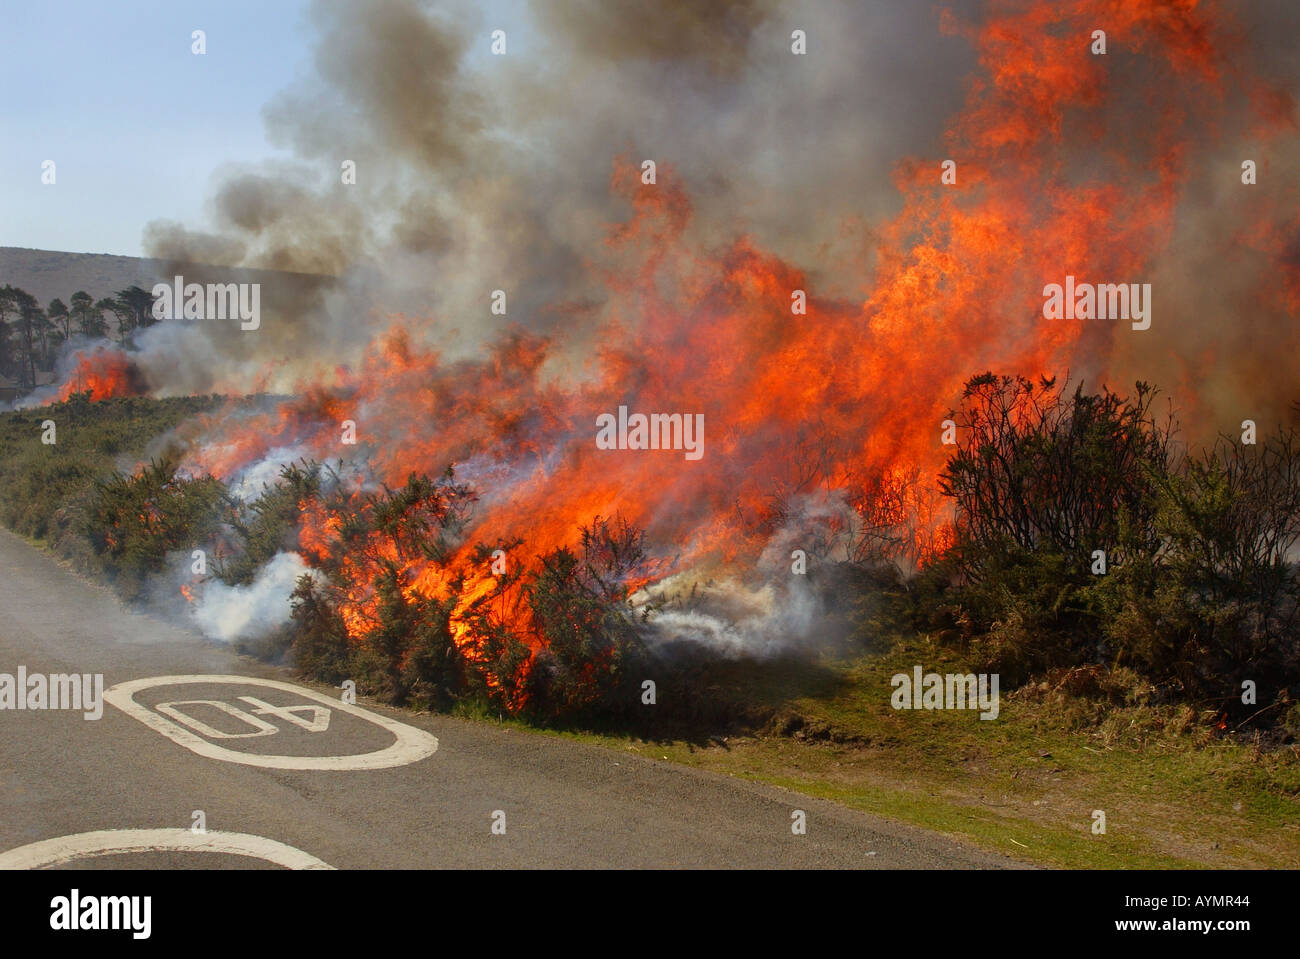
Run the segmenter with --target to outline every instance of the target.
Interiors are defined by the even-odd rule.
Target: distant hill
[[[116,291],[134,285],[149,289],[166,275],[167,269],[164,261],[107,254],[75,253],[8,247],[0,247],[0,286],[8,284],[21,288],[34,296],[43,307],[56,297],[66,302],[73,293],[83,290],[96,299],[112,295]]]
[[[97,300],[134,285],[149,290],[157,282],[171,282],[175,272],[166,261],[109,254],[77,253],[0,246],[0,286],[7,284],[20,288],[34,296],[43,308],[56,297],[67,303],[73,293],[83,290]],[[250,269],[203,266],[195,268],[202,274],[197,278],[204,282],[233,281],[250,282],[303,281],[310,285],[320,279],[309,275]]]
[[[177,274],[192,283],[253,283],[261,286],[261,309],[283,310],[299,303],[309,310],[314,294],[335,281],[334,277],[310,274],[170,262],[161,260],[108,254],[78,253],[0,246],[0,286],[11,285],[30,293],[44,309],[57,297],[69,306],[73,294],[83,290],[96,301],[114,296],[117,292],[136,285],[149,292],[159,281],[170,284]],[[25,392],[15,380],[21,378],[11,358],[8,369],[0,369],[0,404],[12,403]],[[36,360],[36,380],[38,388],[51,381],[56,358],[49,352]],[[117,318],[111,310],[103,312],[109,338],[116,338],[120,332]]]

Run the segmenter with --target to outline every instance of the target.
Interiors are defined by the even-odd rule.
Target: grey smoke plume
[[[148,251],[178,264],[201,262],[293,272],[263,277],[264,323],[257,335],[207,323],[148,337],[142,367],[164,393],[263,388],[286,390],[351,361],[393,313],[400,313],[449,356],[466,355],[510,323],[561,334],[578,350],[586,332],[620,309],[597,279],[609,263],[603,231],[627,212],[608,190],[613,158],[655,159],[662,175],[684,179],[696,208],[690,238],[707,247],[747,233],[761,247],[803,268],[819,295],[862,299],[870,289],[875,225],[897,212],[900,200],[891,176],[902,157],[946,157],[943,133],[978,65],[968,39],[940,27],[940,8],[925,4],[811,2],[792,7],[765,0],[609,4],[588,0],[538,0],[529,7],[485,9],[474,3],[380,0],[365,4],[316,3],[311,12],[315,70],[266,108],[271,139],[294,158],[258,169],[233,169],[213,197],[213,222],[204,230],[158,221],[146,229]],[[1296,354],[1300,224],[1294,218],[1267,253],[1244,242],[1266,211],[1295,208],[1296,193],[1283,173],[1299,160],[1295,132],[1265,142],[1231,118],[1187,147],[1200,153],[1169,249],[1152,267],[1158,320],[1145,336],[1098,334],[1093,358],[1074,373],[1123,387],[1139,377],[1158,382],[1207,425],[1231,424],[1252,409],[1263,420],[1280,418],[1296,393],[1285,358]],[[1224,71],[1258,76],[1254,89],[1228,88],[1234,101],[1300,88],[1300,68],[1286,40],[1291,12],[1288,0],[1225,4]],[[1106,64],[1117,76],[1101,109],[1119,148],[1160,163],[1165,145],[1143,142],[1139,92],[1143,57],[1113,49]],[[1105,157],[1072,151],[1069,116],[1061,144],[1072,175],[1105,174]],[[977,24],[1000,9],[973,0],[945,5],[950,22]],[[1260,184],[1244,189],[1234,172],[1248,155],[1260,163]],[[795,28],[807,34],[808,56],[793,57],[788,46]],[[509,295],[506,317],[487,310],[494,289]],[[356,162],[357,184],[340,183],[340,163]],[[505,31],[507,54],[491,54],[492,30]],[[1290,283],[1291,303],[1260,295]]]
[[[364,5],[319,3],[312,8],[316,70],[266,108],[271,140],[293,152],[294,160],[257,169],[234,168],[212,197],[213,222],[204,229],[157,221],[146,229],[146,248],[190,279],[198,263],[289,271],[297,277],[262,276],[265,322],[255,335],[206,323],[184,333],[183,342],[147,344],[159,359],[145,364],[159,386],[175,392],[257,385],[289,390],[297,377],[351,361],[391,313],[403,313],[444,351],[467,353],[510,323],[577,339],[613,309],[597,274],[610,265],[604,241],[607,225],[627,215],[608,187],[614,158],[655,159],[661,175],[687,181],[698,212],[691,230],[700,244],[726,243],[740,233],[810,269],[826,294],[862,295],[869,223],[897,210],[898,198],[889,176],[898,156],[930,147],[962,95],[957,80],[974,62],[965,41],[939,33],[935,10],[814,3],[792,14],[768,2],[586,4],[544,3],[498,22],[472,4],[382,0]],[[812,53],[796,59],[788,47],[792,29],[806,30]],[[487,310],[492,289],[506,290],[510,312],[499,318]],[[493,29],[506,30],[506,56],[489,52]],[[252,385],[253,368],[278,363],[269,383]],[[357,184],[340,183],[340,164],[356,162]],[[187,353],[203,363],[172,363]]]
[[[289,621],[290,611],[289,599],[299,577],[310,570],[298,553],[282,552],[275,555],[259,570],[253,582],[246,586],[230,586],[218,580],[208,581],[199,588],[191,612],[194,621],[206,637],[226,643],[262,638]]]
[[[163,324],[140,335],[140,363],[151,383],[165,392],[291,390],[353,361],[394,313],[408,317],[418,336],[453,358],[475,352],[509,324],[555,335],[579,354],[585,336],[610,317],[645,319],[600,280],[636,265],[613,262],[605,231],[628,212],[608,187],[614,158],[657,161],[660,178],[684,181],[695,209],[686,237],[697,248],[724,246],[740,235],[802,269],[816,295],[860,302],[871,292],[877,227],[901,208],[894,173],[903,157],[937,165],[964,141],[943,136],[980,65],[966,36],[941,29],[938,9],[927,4],[813,2],[792,7],[771,2],[655,3],[539,2],[518,11],[485,10],[467,2],[379,1],[365,4],[316,4],[312,13],[316,69],[265,110],[271,136],[293,159],[253,169],[234,168],[214,193],[212,222],[200,230],[162,221],[149,227],[147,248],[194,282],[208,279],[193,261],[286,272],[262,275],[263,327],[253,334],[208,322]],[[1088,277],[1092,282],[1152,282],[1154,325],[1144,334],[1100,327],[1089,333],[1078,377],[1123,388],[1139,377],[1159,384],[1192,417],[1188,432],[1210,435],[1252,417],[1266,431],[1298,396],[1294,359],[1300,346],[1300,217],[1288,171],[1300,160],[1294,120],[1300,69],[1288,45],[1289,3],[1223,4],[1240,37],[1219,37],[1226,96],[1214,128],[1198,129],[1197,93],[1160,98],[1187,112],[1187,142],[1154,142],[1144,116],[1152,66],[1141,50],[1112,49],[1105,98],[1088,116],[1045,117],[1059,124],[1054,168],[1024,187],[1050,208],[1053,183],[1105,182],[1119,168],[1128,176],[1186,157],[1190,176],[1167,246],[1152,262],[1150,276]],[[662,614],[662,629],[710,632],[725,647],[748,620],[756,637],[807,635],[817,604],[799,580],[787,595],[759,585],[717,587],[708,606]],[[1016,4],[949,3],[953,22],[975,24]],[[1263,96],[1289,125],[1265,138],[1246,107]],[[495,288],[510,298],[507,316],[492,316],[487,306]],[[1259,184],[1240,184],[1240,161],[1259,163]],[[807,33],[808,56],[790,54],[794,29]],[[492,30],[505,31],[507,54],[491,54]],[[357,184],[340,183],[340,164],[356,162]],[[958,163],[976,169],[989,158],[964,152]],[[1118,230],[1132,210],[1108,210]],[[1092,123],[1107,131],[1100,147],[1088,133]],[[955,356],[979,345],[952,342]]]

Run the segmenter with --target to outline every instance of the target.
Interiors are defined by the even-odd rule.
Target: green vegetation
[[[134,598],[142,592],[149,576],[163,571],[167,552],[191,548],[210,539],[218,532],[221,507],[228,503],[224,484],[210,477],[192,478],[177,477],[175,461],[170,458],[151,462],[132,475],[117,473],[105,481],[97,481],[85,505],[81,521],[82,533],[105,568],[115,573],[115,581],[126,596]]]
[[[938,672],[960,672],[969,667],[955,650],[928,639],[897,637],[888,654],[774,664],[747,683],[744,670],[730,675],[737,692],[770,712],[768,722],[718,738],[650,737],[569,731],[562,734],[614,749],[780,786],[960,838],[1020,860],[1072,868],[1293,868],[1300,859],[1300,748],[1265,748],[1264,736],[1222,737],[1209,721],[1216,714],[1180,704],[1135,704],[1118,676],[1096,668],[1054,671],[1004,696],[997,721],[981,721],[973,710],[895,711],[889,706],[891,676],[921,663]],[[1092,834],[1094,809],[1106,813],[1106,834]],[[661,688],[661,701],[680,695],[670,686]]]
[[[1155,687],[1154,697],[1216,706],[1223,722],[1274,725],[1289,711],[1300,689],[1300,577],[1295,559],[1300,537],[1300,442],[1289,428],[1248,445],[1226,437],[1206,451],[1174,454],[1171,423],[1157,423],[1149,413],[1154,391],[1140,383],[1132,401],[1112,394],[1063,393],[1050,382],[984,376],[970,380],[957,418],[959,442],[940,481],[957,509],[957,543],[921,577],[925,585],[911,611],[917,627],[941,631],[981,670],[999,672],[1007,686],[1018,686],[1047,669],[1090,665],[1134,671]],[[1255,695],[1242,697],[1244,682],[1255,684]]]
[[[261,566],[284,549],[301,552],[316,572],[297,583],[290,626],[252,651],[293,662],[306,676],[334,683],[351,677],[362,692],[392,703],[523,724],[789,787],[970,839],[1023,859],[1071,866],[1293,865],[1300,860],[1300,645],[1296,548],[1300,538],[1300,445],[1287,429],[1247,446],[1229,438],[1195,453],[1177,452],[1173,425],[1150,416],[1153,392],[1141,384],[1132,399],[986,375],[970,380],[957,412],[958,443],[941,480],[957,517],[953,548],[916,572],[906,573],[871,546],[848,552],[855,560],[809,568],[812,584],[852,606],[855,635],[839,652],[750,659],[723,656],[692,642],[647,645],[628,593],[647,559],[641,531],[617,517],[598,519],[579,532],[576,544],[486,577],[496,549],[514,550],[520,543],[476,543],[473,563],[456,565],[476,494],[449,471],[363,494],[346,491],[328,464],[295,463],[250,501],[239,500],[214,478],[181,476],[169,437],[184,421],[228,402],[218,398],[73,400],[41,409],[0,414],[0,521],[137,596],[173,551],[210,550],[209,574],[231,584],[250,584]],[[998,672],[1003,682],[1000,718],[982,722],[975,711],[894,711],[889,677],[917,665],[930,672]],[[439,600],[414,587],[416,575],[443,583]],[[39,442],[47,418],[59,424],[55,447]],[[640,701],[645,677],[658,686],[653,709]],[[1105,837],[1089,831],[1097,808],[1108,816]],[[1256,685],[1255,702],[1242,701],[1245,680]]]
[[[135,330],[145,328],[158,322],[152,314],[153,298],[150,292],[134,285],[97,300],[81,289],[72,293],[67,304],[57,297],[43,308],[32,295],[17,287],[7,284],[0,287],[0,379],[9,378],[16,385],[3,388],[14,396],[0,395],[0,399],[11,400],[29,392],[44,381],[39,374],[51,374],[62,347],[76,334],[93,340],[109,336],[109,324],[105,314],[113,315],[117,339],[123,345],[129,344]]]
[[[168,448],[164,438],[181,424],[228,401],[220,397],[189,397],[159,400],[130,398],[93,402],[81,393],[63,403],[0,414],[0,522],[21,534],[46,544],[90,571],[103,572],[85,535],[90,505],[100,481],[112,483],[115,473],[134,474],[153,456],[164,456]],[[55,421],[57,442],[49,446],[40,442],[45,420]]]

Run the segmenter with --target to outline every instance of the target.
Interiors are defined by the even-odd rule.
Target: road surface
[[[0,866],[71,868],[281,868],[590,868],[667,867],[998,868],[1018,863],[938,836],[795,793],[557,738],[439,716],[417,715],[358,700],[356,713],[335,705],[341,691],[299,682],[292,673],[236,655],[179,626],[127,609],[106,589],[75,575],[7,531],[0,531],[0,674],[104,674],[104,688],[155,677],[240,676],[255,683],[177,680],[120,694],[97,721],[71,710],[0,710]],[[806,835],[792,833],[792,813],[806,813]],[[199,812],[207,834],[192,830]]]

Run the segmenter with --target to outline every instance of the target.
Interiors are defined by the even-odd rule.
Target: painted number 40
[[[163,703],[155,707],[159,712],[203,735],[213,739],[240,739],[271,735],[280,731],[277,726],[258,717],[267,716],[276,717],[313,733],[328,731],[331,713],[329,708],[307,704],[287,706],[274,706],[253,696],[239,696],[239,700],[253,707],[251,713],[225,702],[209,700],[192,700]],[[237,719],[253,730],[247,732],[229,733],[215,728],[181,710],[185,706],[208,706]]]
[[[202,757],[254,767],[302,770],[350,770],[390,768],[417,762],[435,753],[439,741],[427,732],[316,691],[276,680],[233,675],[206,674],[150,677],[126,681],[104,691],[103,700],[177,744]],[[268,736],[286,728],[285,723],[316,733],[327,732],[332,717],[339,712],[388,732],[394,740],[390,745],[366,753],[338,755],[271,755],[241,750],[228,741]],[[254,696],[231,696],[231,701],[201,700],[175,700],[153,707],[136,701],[134,697],[147,689],[194,684],[266,688],[297,700],[297,705],[275,707]],[[224,732],[191,715],[201,706],[225,715],[224,726],[238,719],[242,732]],[[213,722],[213,713],[200,713]],[[267,719],[276,719],[279,728]]]

